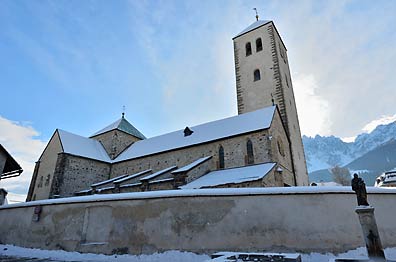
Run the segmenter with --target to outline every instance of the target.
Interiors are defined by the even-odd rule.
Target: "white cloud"
[[[371,121],[365,125],[364,126],[360,131],[359,134],[362,133],[371,133],[377,126],[382,125],[386,125],[388,124],[396,121],[396,114],[392,115],[386,115],[382,116],[379,118]],[[340,138],[345,142],[354,142],[356,138],[356,136],[350,136],[352,137],[348,137]]]
[[[362,129],[363,132],[369,133],[375,129],[378,125],[385,125],[396,121],[396,114],[392,116],[383,116],[378,119],[372,121],[365,125]]]
[[[368,8],[359,8],[358,4],[350,1],[325,2],[309,1],[290,2],[286,6],[283,2],[271,1],[266,4],[258,4],[259,10],[266,10],[272,17],[262,15],[262,19],[273,19],[288,49],[291,68],[294,78],[294,85],[302,134],[311,135],[335,135],[343,137],[354,137],[360,132],[360,128],[371,119],[394,112],[391,100],[396,94],[396,89],[390,88],[396,80],[391,71],[396,52],[392,44],[394,40],[391,25],[395,19],[391,10],[396,6],[389,4],[381,19],[368,21],[367,17],[376,17],[376,10]],[[183,123],[191,124],[191,120],[198,122],[204,122],[227,116],[235,113],[235,84],[233,63],[232,36],[255,20],[251,11],[252,2],[237,2],[220,8],[215,4],[211,5],[211,10],[205,13],[205,19],[198,20],[197,12],[182,9],[191,15],[170,32],[165,43],[154,42],[150,41],[168,29],[166,24],[175,11],[175,7],[167,1],[164,8],[156,8],[156,14],[151,16],[147,6],[138,5],[146,19],[139,19],[140,38],[144,40],[144,47],[161,78],[164,111],[169,120],[167,124],[169,129],[179,128]],[[170,41],[173,48],[166,50],[163,46],[168,46]],[[221,23],[216,19],[221,11]],[[201,4],[201,9],[205,10],[205,4]],[[378,102],[373,104],[373,98]]]
[[[40,134],[34,128],[24,123],[9,120],[0,116],[0,142],[21,166],[24,171],[21,176],[0,181],[0,187],[4,188],[10,192],[11,196],[14,194],[26,194],[29,186],[35,163],[38,159],[46,144],[45,142],[36,137]]]
[[[315,136],[316,134],[329,135],[329,131],[327,127],[330,125],[329,112],[329,105],[327,101],[321,97],[316,94],[318,87],[317,83],[313,75],[305,75],[296,73],[294,76],[294,90],[298,113],[301,132],[304,135],[311,136]]]
[[[393,102],[396,92],[394,85],[396,75],[393,73],[396,54],[396,49],[392,48],[396,43],[395,29],[392,25],[396,23],[394,13],[396,6],[394,2],[382,2],[381,8],[369,8],[369,4],[363,8],[359,6],[359,2],[349,1],[300,1],[290,2],[287,6],[280,2],[276,2],[279,10],[275,23],[287,46],[292,72],[298,72],[303,75],[312,75],[316,81],[317,87],[315,91],[316,98],[327,100],[328,114],[322,117],[329,117],[328,127],[319,134],[325,135],[330,134],[345,137],[355,136],[361,132],[360,128],[371,119],[376,119],[383,115],[391,115],[395,113]],[[310,113],[306,110],[300,110],[300,118],[305,119],[310,118]],[[322,121],[319,117],[312,118],[310,122]],[[377,17],[378,19],[367,19],[367,17]],[[316,127],[315,123],[311,123],[310,127]],[[315,132],[314,128],[309,133]]]

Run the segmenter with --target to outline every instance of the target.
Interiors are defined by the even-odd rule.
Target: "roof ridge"
[[[234,37],[232,38],[234,39],[240,36],[253,30],[266,24],[270,22],[274,22],[271,20],[259,20],[257,21],[256,21],[251,24],[239,33]]]

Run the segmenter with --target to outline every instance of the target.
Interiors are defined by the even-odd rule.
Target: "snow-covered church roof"
[[[272,106],[239,115],[191,127],[188,127],[194,132],[188,136],[184,136],[183,129],[173,132],[136,142],[116,158],[114,162],[122,161],[135,158],[158,153],[208,142],[250,132],[269,128],[271,124],[276,108],[276,106]]]
[[[81,136],[59,129],[57,131],[59,135],[59,139],[60,139],[64,154],[65,152],[70,154],[84,157],[98,160],[106,162],[111,162],[111,160],[101,143],[99,141]]]
[[[233,38],[234,39],[240,36],[253,30],[270,22],[272,21],[269,20],[260,20],[256,21],[242,31]]]
[[[115,159],[111,160],[100,142],[94,139],[77,135],[58,129],[59,134],[63,148],[65,153],[71,154],[107,162],[111,163],[123,161],[176,149],[204,143],[255,131],[266,129],[270,127],[276,110],[276,106],[272,106],[239,115],[191,127],[188,127],[194,132],[188,136],[184,135],[183,129],[173,132],[135,142]],[[112,130],[118,121],[96,133],[95,135]]]
[[[253,165],[249,166],[233,168],[221,170],[213,171],[199,178],[184,186],[180,187],[182,189],[195,189],[211,187],[228,184],[237,184],[245,182],[254,181],[261,179],[266,175],[273,169],[276,164],[274,163],[265,163],[263,164]]]
[[[102,129],[98,131],[91,136],[92,137],[108,132],[114,130],[119,130],[134,136],[141,139],[146,139],[146,137],[138,130],[124,118],[124,114],[121,118],[113,123]]]

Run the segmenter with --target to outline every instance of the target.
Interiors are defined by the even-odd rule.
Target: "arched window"
[[[261,38],[257,38],[259,39],[256,39],[256,52],[258,52],[262,50],[263,49],[262,42]]]
[[[258,69],[257,68],[254,72],[254,81],[257,81],[261,79],[260,70]]]
[[[251,140],[249,139],[247,142],[247,164],[254,164],[254,158],[253,145]]]
[[[283,143],[280,137],[278,137],[277,140],[278,152],[279,150],[280,155],[284,157],[285,156],[285,152]]]
[[[248,56],[252,54],[252,52],[251,43],[249,42],[245,44],[247,45],[245,47],[246,51],[246,56]]]
[[[224,169],[225,165],[224,158],[224,149],[221,145],[219,148],[219,167],[220,169]]]

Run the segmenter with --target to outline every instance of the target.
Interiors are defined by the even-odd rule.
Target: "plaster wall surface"
[[[339,187],[307,190],[306,188],[272,188],[177,190],[79,197],[31,202],[0,207],[0,242],[19,246],[50,249],[63,249],[72,251],[102,253],[111,253],[121,250],[134,254],[161,252],[168,250],[179,250],[210,254],[217,251],[231,251],[328,252],[341,252],[365,245],[355,208],[357,199],[349,188]],[[369,203],[375,207],[375,213],[382,242],[385,247],[396,247],[396,228],[394,224],[396,209],[388,207],[396,200],[396,193],[391,190],[369,190]],[[39,221],[33,221],[34,208],[39,205],[43,208]]]
[[[272,23],[269,23],[234,39],[234,52],[236,72],[236,82],[238,105],[238,113],[240,114],[253,111],[255,110],[273,105],[272,100],[276,94],[276,79],[274,76],[274,72],[275,64],[273,60],[271,37],[268,30]],[[262,38],[262,42],[263,50],[256,52],[256,39]],[[254,81],[254,72],[256,69],[260,70],[261,79],[258,81]],[[252,54],[247,56],[245,48],[247,43],[251,43],[252,49]]]
[[[53,182],[54,175],[57,161],[58,161],[58,154],[63,151],[59,137],[57,132],[55,132],[41,156],[37,164],[38,165],[35,183],[32,195],[32,200],[48,199],[50,196],[51,186]]]

